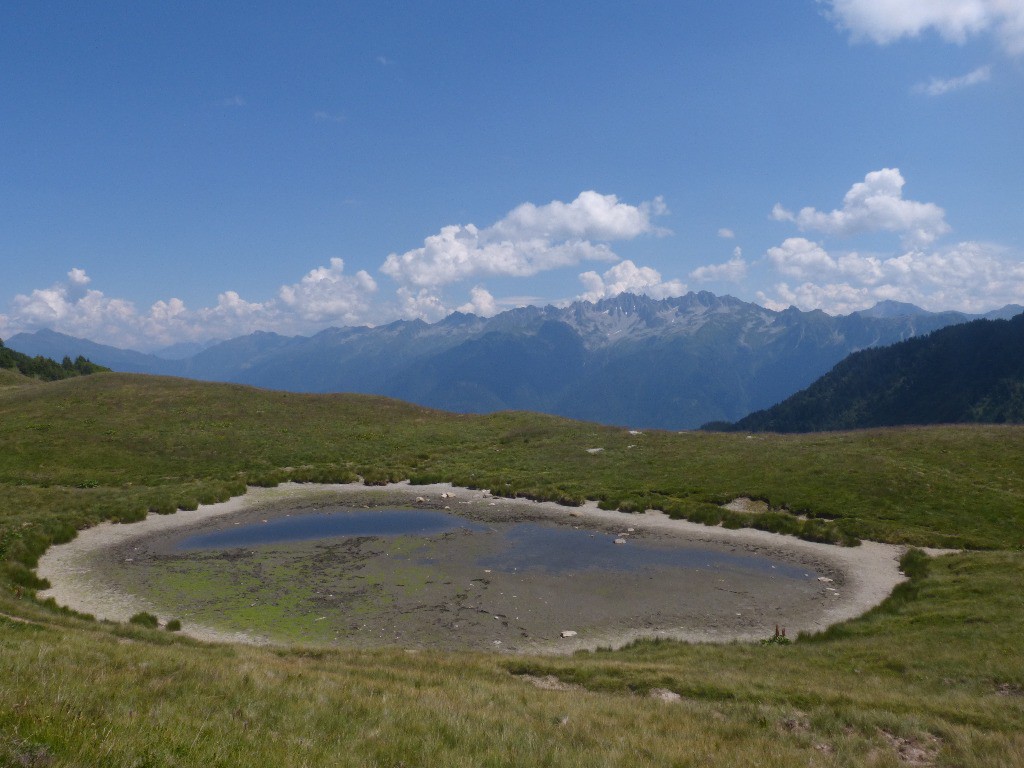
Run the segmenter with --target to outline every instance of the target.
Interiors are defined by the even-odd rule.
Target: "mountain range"
[[[902,425],[976,422],[987,423],[1024,423],[1024,314],[1008,320],[981,320],[950,327],[887,347],[865,350],[850,355],[812,385],[771,408],[750,414],[733,425],[707,425],[712,428],[740,431],[807,432]]]
[[[12,336],[6,345],[24,353],[57,358],[81,355],[115,370],[231,382],[298,392],[357,392],[379,394],[449,411],[482,413],[500,410],[531,410],[585,420],[643,428],[690,429],[711,421],[732,421],[775,404],[811,384],[852,352],[891,344],[979,317],[956,312],[931,313],[906,303],[884,302],[871,309],[842,316],[791,308],[778,312],[731,297],[702,292],[660,300],[628,293],[596,302],[577,302],[565,307],[521,307],[487,318],[457,312],[434,324],[412,319],[375,327],[330,328],[311,336],[285,336],[261,331],[204,347],[179,346],[152,354],[106,346],[45,330]],[[1006,318],[1024,312],[1024,307],[1011,305],[981,317]]]

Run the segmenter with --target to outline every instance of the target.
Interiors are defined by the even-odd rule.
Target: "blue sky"
[[[931,308],[982,311],[1024,299],[1024,0],[792,0],[758,3],[723,0],[713,3],[356,2],[240,3],[29,3],[0,5],[0,338],[44,327],[141,350],[262,330],[306,334],[331,325],[376,324],[414,316],[433,321],[456,309],[488,315],[523,303],[560,303],[630,290],[660,297],[704,289],[764,304],[845,313],[891,298]]]

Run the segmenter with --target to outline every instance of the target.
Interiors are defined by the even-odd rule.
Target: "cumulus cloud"
[[[845,195],[842,208],[828,212],[822,212],[812,207],[805,207],[795,214],[777,203],[771,214],[776,221],[793,221],[802,231],[813,230],[827,234],[846,235],[883,231],[899,233],[908,246],[925,246],[950,230],[943,209],[932,203],[925,203],[903,199],[902,192],[905,181],[898,169],[885,168],[867,174],[863,182],[855,183]]]
[[[949,79],[932,78],[928,83],[921,83],[915,87],[915,91],[931,96],[940,96],[952,91],[964,89],[988,81],[991,75],[991,66],[982,66],[965,75]]]
[[[804,309],[820,308],[840,315],[869,307],[881,300],[896,300],[913,303],[932,311],[955,309],[966,312],[982,312],[1004,304],[1024,302],[1024,258],[1020,252],[989,243],[969,242],[941,245],[934,241],[948,230],[942,209],[930,203],[919,203],[902,199],[903,178],[896,169],[885,169],[867,175],[863,184],[855,184],[847,194],[842,209],[825,214],[808,207],[794,215],[777,205],[773,215],[777,220],[794,222],[800,229],[815,229],[824,233],[893,232],[902,236],[903,247],[891,254],[830,250],[825,244],[803,237],[790,237],[777,246],[768,249],[762,262],[774,271],[778,280],[770,291],[758,292],[758,300],[771,309],[794,305]]]
[[[107,298],[100,291],[87,289],[90,279],[83,269],[73,268],[67,274],[68,280],[43,289],[35,289],[29,295],[22,294],[16,295],[11,303],[11,313],[7,320],[7,324],[17,329],[33,330],[44,327],[61,327],[73,334],[97,333],[129,321],[135,314],[134,306],[128,301]]]
[[[717,233],[720,238],[727,239],[732,239],[736,237],[734,231],[728,228],[720,228]]]
[[[0,317],[0,328],[6,334],[49,328],[64,333],[118,346],[151,349],[178,342],[240,335],[259,330],[273,330],[296,333],[317,329],[328,323],[356,324],[370,312],[370,297],[378,288],[371,276],[363,270],[351,276],[343,274],[344,264],[341,259],[332,259],[329,266],[313,269],[296,284],[280,287],[277,297],[264,302],[248,301],[231,289],[220,293],[214,306],[190,309],[178,298],[155,301],[148,310],[141,310],[131,301],[106,296],[103,292],[89,287],[91,280],[84,270],[75,268],[68,272],[66,281],[13,297],[9,314]]]
[[[706,265],[693,270],[689,275],[691,279],[701,282],[711,282],[715,281],[730,282],[738,282],[746,276],[748,269],[748,263],[742,256],[742,250],[738,247],[733,250],[733,256],[727,262],[714,265]]]
[[[310,271],[299,283],[281,287],[278,294],[282,304],[305,320],[317,322],[330,321],[350,324],[358,322],[369,311],[369,298],[377,291],[377,283],[365,270],[360,270],[353,276],[344,275],[344,261],[339,258],[332,258],[328,267],[319,267]]]
[[[91,280],[83,269],[77,268],[72,268],[67,274],[70,282],[76,286],[84,286],[90,283]]]
[[[841,28],[848,30],[855,39],[866,39],[884,45],[905,37],[916,37],[927,31],[933,31],[943,39],[960,45],[972,37],[983,34],[994,34],[1008,54],[1016,56],[1024,52],[1024,5],[1018,0],[875,0],[825,0],[832,16]]]
[[[766,256],[776,270],[785,275],[802,278],[834,273],[838,266],[836,261],[821,245],[803,238],[788,238],[779,246],[768,249]]]
[[[403,286],[396,291],[399,301],[398,316],[402,318],[414,318],[423,320],[427,322],[434,322],[447,316],[451,311],[440,297],[430,289],[422,288],[415,291]]]
[[[480,228],[472,224],[445,226],[438,234],[427,237],[422,247],[401,254],[391,253],[380,268],[382,272],[402,284],[419,288],[435,288],[479,275],[526,277],[548,270],[577,264],[584,261],[612,261],[617,258],[607,242],[632,239],[644,234],[662,234],[666,232],[653,224],[653,218],[668,212],[661,198],[635,206],[620,202],[616,196],[586,190],[570,203],[556,201],[540,206],[525,202],[490,227]]]
[[[623,260],[602,274],[592,271],[582,273],[578,276],[585,290],[577,298],[581,300],[597,301],[603,298],[610,298],[625,292],[648,295],[656,299],[682,295],[687,292],[687,286],[679,280],[663,281],[660,272],[650,267],[638,267],[632,260]]]
[[[781,275],[792,278],[797,282],[782,281],[774,285],[773,293],[758,292],[758,300],[770,308],[780,309],[792,305],[805,309],[821,308],[831,313],[842,314],[869,307],[881,300],[897,300],[913,303],[931,311],[954,309],[966,312],[981,312],[1002,304],[1019,303],[1024,299],[1024,260],[1003,248],[986,243],[964,242],[940,249],[908,251],[889,257],[852,252],[835,255],[829,253],[819,244],[800,238],[790,238],[778,247],[769,249],[767,259]]]
[[[500,311],[497,302],[491,293],[481,286],[475,286],[470,293],[470,301],[458,307],[458,311],[466,313],[470,313],[484,317],[490,317],[496,314]]]

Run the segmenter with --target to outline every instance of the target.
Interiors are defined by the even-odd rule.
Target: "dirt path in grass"
[[[754,640],[770,636],[778,623],[792,636],[858,616],[882,601],[903,578],[897,567],[903,548],[869,542],[847,549],[754,530],[729,530],[673,520],[661,513],[631,514],[601,510],[593,503],[577,508],[490,495],[445,484],[428,486],[286,485],[273,489],[257,489],[224,503],[127,524],[104,523],[80,533],[71,543],[51,548],[40,560],[38,571],[53,587],[40,595],[99,618],[123,621],[141,610],[182,621],[185,634],[213,641],[295,643],[349,647],[400,646],[410,648],[483,649],[511,652],[570,652],[581,648],[616,647],[640,637],[664,637],[696,642]],[[413,508],[447,511],[476,524],[475,534],[461,529],[426,537],[365,536],[186,551],[178,547],[185,538],[340,507],[351,509]],[[542,567],[530,562],[530,550],[507,559],[517,544],[539,549],[559,545],[567,563],[595,546],[606,564],[601,569],[562,566],[557,555]]]

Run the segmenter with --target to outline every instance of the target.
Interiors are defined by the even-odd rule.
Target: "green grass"
[[[296,395],[168,379],[106,374],[0,391],[0,766],[586,765],[887,766],[911,765],[1012,766],[1024,764],[1024,491],[1024,429],[1017,427],[944,427],[796,436],[650,432],[643,434],[524,413],[458,417],[375,397]],[[103,519],[130,520],[243,492],[247,483],[350,480],[358,474],[372,483],[409,478],[489,488],[497,493],[637,509],[652,507],[711,523],[722,520],[721,502],[747,495],[810,517],[809,524],[784,511],[769,523],[809,537],[963,547],[971,551],[932,560],[911,553],[903,563],[911,581],[869,615],[791,644],[706,646],[644,641],[625,649],[554,659],[484,655],[202,645],[164,629],[96,622],[32,601],[35,560],[45,547]],[[523,676],[553,676],[570,690],[539,690]],[[647,696],[659,688],[682,696],[671,704]],[[760,522],[755,516],[728,515],[728,526]]]

